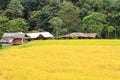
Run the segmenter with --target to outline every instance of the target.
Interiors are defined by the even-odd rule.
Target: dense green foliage
[[[0,42],[0,50],[2,48],[2,44]]]
[[[2,45],[0,42],[0,47],[1,49]]]
[[[118,0],[0,0],[0,35],[1,35],[5,32],[14,32],[21,31],[26,32],[34,30],[41,31],[48,31],[54,34],[56,38],[57,38],[62,35],[73,32],[82,32],[97,33],[99,38],[120,38],[120,14],[120,1]]]

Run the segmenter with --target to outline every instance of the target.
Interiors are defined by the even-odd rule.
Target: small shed
[[[17,32],[19,33],[4,33],[1,40],[0,41],[4,47],[5,46],[17,45],[24,44],[25,43],[27,38],[28,38],[26,34],[21,32]]]
[[[68,34],[67,34],[61,37],[64,39],[71,39],[75,36],[79,39],[95,39],[97,35],[96,33],[83,33],[76,32]]]
[[[30,37],[29,41],[34,40],[49,40],[54,38],[52,34],[48,32],[38,32],[36,33],[27,33],[27,37],[28,35]]]

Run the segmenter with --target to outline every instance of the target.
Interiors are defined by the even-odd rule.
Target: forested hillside
[[[33,31],[48,31],[52,33],[56,36],[60,36],[68,33],[75,32],[93,33],[97,33],[99,38],[120,38],[120,0],[0,0],[0,35],[1,35],[5,32],[16,32],[20,31],[24,32]]]

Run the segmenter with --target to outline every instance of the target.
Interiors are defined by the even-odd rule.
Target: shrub
[[[0,49],[2,49],[2,44],[0,42]]]
[[[73,34],[72,39],[78,39],[78,37],[74,35]]]

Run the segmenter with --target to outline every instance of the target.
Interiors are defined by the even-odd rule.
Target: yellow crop
[[[92,43],[94,44],[90,44],[82,43],[82,41],[81,40],[79,44],[79,40],[68,40],[69,44],[67,44],[67,40],[63,41],[65,43],[63,43],[60,41],[54,41],[57,43],[53,44],[54,40],[52,41],[38,41],[32,42],[27,45],[19,46],[6,49],[0,51],[0,80],[120,80],[120,47],[119,45],[115,45],[111,43],[106,45],[103,45],[104,42],[98,40],[98,42],[102,43],[98,45],[96,45],[96,42],[97,40],[89,40],[85,42]],[[117,40],[117,42],[113,40],[111,42],[115,43],[120,43],[120,41]],[[76,45],[77,43],[78,41],[78,45]],[[33,45],[34,42],[35,45]],[[38,44],[38,45],[35,44],[39,43]],[[31,46],[28,45],[30,45],[31,43]]]

